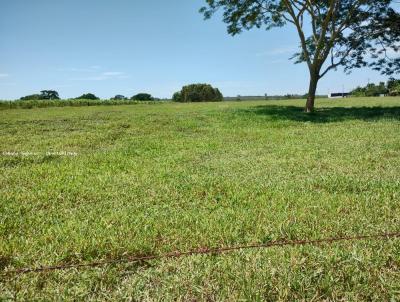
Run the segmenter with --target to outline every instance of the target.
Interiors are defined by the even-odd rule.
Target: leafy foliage
[[[89,100],[99,100],[99,98],[95,95],[91,93],[87,93],[85,94],[84,94],[76,98],[76,99]]]
[[[53,90],[45,90],[41,91],[41,99],[46,100],[59,100],[60,98],[58,92]]]
[[[173,96],[173,100],[179,102],[215,102],[223,100],[223,96],[221,92],[220,92],[218,88],[214,88],[208,84],[192,84],[190,85],[184,86],[180,92],[176,92]]]
[[[39,94],[31,94],[33,95],[28,95],[20,98],[20,100],[41,100],[41,95]]]
[[[371,84],[366,85],[368,86],[362,87],[358,87],[351,92],[352,96],[363,97],[367,97],[378,96],[383,95],[398,96],[400,95],[400,79],[398,79],[390,78],[386,84],[383,82],[379,83],[379,85]]]
[[[172,97],[172,100],[175,102],[181,102],[182,100],[182,96],[181,92],[175,92]]]
[[[387,87],[390,96],[400,96],[400,79],[396,79],[392,78],[388,80]]]
[[[310,72],[309,99],[307,103],[307,111],[313,110],[316,90],[318,81],[331,70],[334,70],[341,66],[348,72],[355,68],[359,68],[368,66],[385,74],[391,74],[400,72],[400,58],[389,56],[391,52],[395,53],[399,52],[400,35],[400,16],[390,5],[395,1],[387,0],[317,0],[313,1],[305,0],[206,0],[207,5],[199,11],[204,14],[205,18],[209,18],[221,8],[223,12],[223,21],[227,24],[228,32],[233,35],[239,34],[244,30],[263,27],[269,29],[290,24],[297,30],[300,42],[299,51],[292,57],[296,63],[306,62]]]
[[[113,100],[127,100],[127,98],[125,96],[121,95],[117,95],[114,97],[110,99]]]
[[[392,96],[400,96],[400,83],[396,83],[398,84],[396,85],[389,91],[389,95]]]
[[[145,93],[141,93],[134,95],[131,99],[131,100],[144,101],[150,101],[154,100],[154,99],[151,94]]]
[[[20,98],[20,100],[59,100],[60,98],[58,92],[53,90],[44,90],[39,94],[34,94],[26,96]]]
[[[380,85],[376,85],[372,83],[364,87],[358,87],[351,92],[352,96],[365,97],[369,97],[376,96],[385,95],[389,92],[384,82],[382,82],[378,84]]]

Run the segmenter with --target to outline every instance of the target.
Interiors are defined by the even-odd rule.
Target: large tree
[[[154,100],[154,99],[151,94],[145,93],[139,93],[131,97],[131,100],[142,101],[150,101]]]
[[[223,96],[219,89],[213,87],[209,84],[192,84],[183,87],[181,91],[177,92],[173,95],[173,100],[179,102],[214,102],[223,101]]]
[[[58,92],[53,90],[42,90],[40,94],[36,94],[30,95],[20,98],[20,100],[59,100],[60,98]]]
[[[58,92],[53,90],[42,90],[41,93],[41,99],[46,100],[59,100],[60,98]]]
[[[300,43],[299,52],[292,56],[296,63],[306,63],[309,69],[310,81],[306,109],[307,113],[313,111],[317,86],[320,79],[330,71],[342,66],[347,73],[354,68],[369,66],[386,74],[398,73],[400,69],[400,60],[398,55],[400,38],[400,16],[392,7],[393,0],[206,0],[207,5],[199,10],[208,19],[221,8],[223,12],[223,21],[228,24],[228,32],[233,35],[239,34],[244,30],[248,30],[254,27],[259,28],[263,27],[268,30],[275,27],[281,27],[288,24],[294,26],[297,31]]]

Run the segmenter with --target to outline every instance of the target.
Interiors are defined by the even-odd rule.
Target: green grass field
[[[137,255],[149,255],[208,246],[223,246],[266,242],[279,239],[301,239],[400,231],[400,98],[317,100],[318,112],[310,116],[302,112],[303,101],[275,101],[206,103],[186,104],[166,103],[150,105],[78,107],[0,110],[0,273],[13,269],[46,265],[79,263]],[[241,251],[223,255],[197,256],[132,264],[122,264],[16,276],[0,276],[0,300],[48,301],[52,300],[95,301],[123,300],[148,301],[400,301],[400,239],[380,241],[369,240],[318,246],[286,247]]]

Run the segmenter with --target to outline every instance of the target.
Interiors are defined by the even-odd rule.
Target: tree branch
[[[303,52],[305,58],[308,65],[310,71],[311,71],[313,67],[307,47],[306,39],[303,30],[299,21],[297,18],[295,13],[291,5],[291,4],[290,0],[282,0],[285,5],[287,9],[289,14],[292,18],[295,26],[296,26],[300,39]]]

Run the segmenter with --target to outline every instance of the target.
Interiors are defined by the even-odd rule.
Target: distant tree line
[[[239,95],[235,97],[224,97],[225,102],[226,101],[251,101],[260,100],[258,101],[265,100],[280,100],[301,99],[307,99],[308,94],[287,94],[283,95],[262,95],[254,96],[256,95],[250,96],[252,95]],[[323,98],[328,98],[328,95],[316,95],[316,98],[320,99]]]
[[[59,100],[60,98],[58,92],[53,90],[43,90],[39,93],[41,94],[34,94],[22,97],[20,100]]]
[[[28,101],[28,100],[32,101],[49,100],[60,100],[58,92],[54,90],[44,90],[39,94],[34,94],[25,96],[20,98],[20,100]],[[156,101],[160,99],[154,98],[151,94],[145,93],[138,93],[129,99],[122,95],[117,95],[109,100],[122,100],[143,101]],[[72,99],[79,100],[99,100],[101,99],[92,93],[85,93],[80,96]]]
[[[217,102],[223,100],[223,96],[219,89],[215,88],[208,84],[192,84],[183,87],[179,92],[177,92],[173,95],[172,100],[178,102]],[[60,100],[58,92],[53,90],[44,90],[39,94],[35,94],[22,97],[20,100],[28,101],[29,100],[33,101],[48,100]],[[125,101],[129,100],[136,101],[157,101],[161,99],[155,98],[149,93],[138,93],[130,98],[124,97],[126,96],[120,94],[116,95],[109,100],[116,101]],[[85,93],[78,97],[74,98],[74,100],[99,100],[101,99],[92,93]]]
[[[76,98],[61,100],[58,92],[54,90],[43,90],[38,93],[21,97],[19,101],[12,102],[0,101],[0,108],[24,108],[47,107],[80,106],[111,105],[134,104],[145,101],[149,102],[154,101],[160,101],[160,99],[154,97],[148,93],[139,93],[129,98],[123,95],[118,94],[108,100],[102,100],[93,93],[85,93]],[[224,97],[218,88],[215,88],[209,84],[192,84],[184,86],[180,91],[173,94],[172,101],[179,102],[216,102],[223,101]],[[387,83],[382,82],[378,84],[369,84],[364,87],[358,87],[351,92],[352,96],[366,97],[383,95],[396,96],[400,96],[400,79],[390,78]],[[253,97],[240,96],[224,99],[229,100],[239,100],[262,99],[268,100],[272,99],[276,100],[285,99],[307,99],[309,95],[288,94],[283,96],[268,96],[266,93],[265,96]],[[322,95],[318,97],[328,97]]]
[[[351,94],[352,96],[363,97],[370,97],[383,95],[396,96],[400,96],[400,79],[397,79],[391,78],[387,83],[383,82],[381,82],[377,85],[373,83],[368,84],[364,87],[358,87],[352,91],[351,90]]]
[[[101,99],[93,93],[85,93],[75,98],[61,99],[57,91],[53,90],[44,90],[37,94],[29,95],[22,97],[18,100],[12,101],[0,101],[0,109],[9,109],[18,108],[25,109],[55,107],[65,107],[69,106],[78,107],[84,106],[113,105],[129,105],[138,104],[142,102],[146,102],[157,103],[162,100],[154,97],[150,94],[146,93],[139,93],[129,98],[119,94],[109,99]]]

